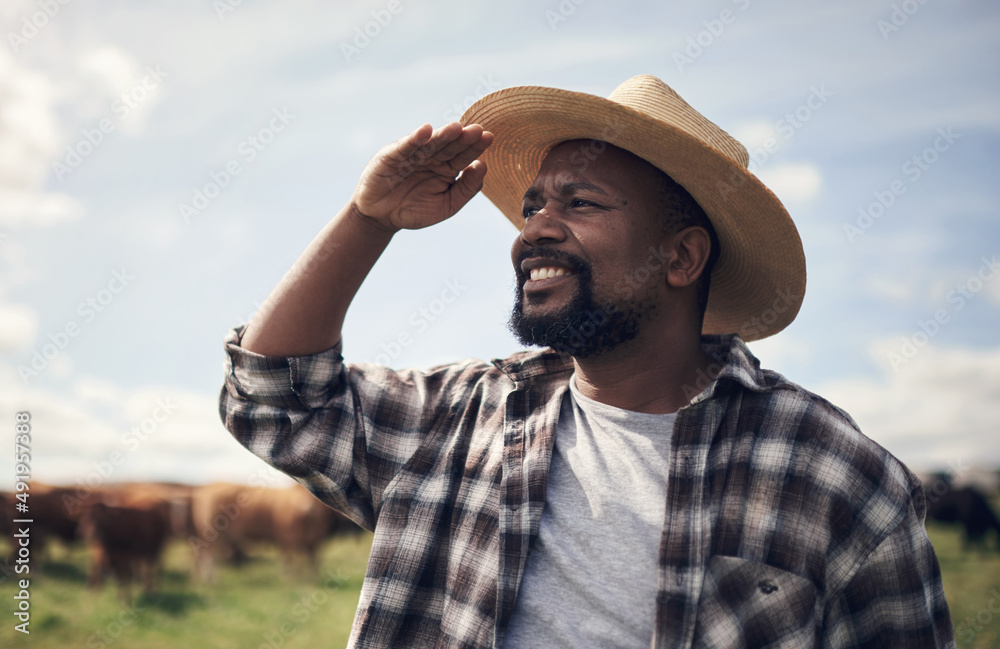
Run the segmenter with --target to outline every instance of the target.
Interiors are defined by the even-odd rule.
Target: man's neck
[[[574,359],[577,388],[585,396],[605,404],[632,411],[659,414],[675,412],[689,403],[693,386],[698,385],[699,372],[705,373],[714,360],[701,349],[699,334],[689,332],[682,336],[654,336],[648,332],[599,356],[583,359]]]

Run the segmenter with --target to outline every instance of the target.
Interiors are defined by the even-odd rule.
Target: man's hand
[[[241,343],[244,349],[259,354],[281,356],[301,356],[329,349],[340,339],[343,321],[350,303],[363,281],[397,230],[428,227],[452,216],[482,188],[487,166],[476,158],[493,142],[493,135],[478,125],[463,126],[456,122],[434,131],[428,123],[408,136],[382,149],[367,166],[350,201],[321,231],[267,299],[244,333]]]
[[[366,221],[389,232],[405,229],[419,229],[436,224],[452,216],[481,190],[487,166],[477,159],[493,140],[493,134],[476,125],[463,126],[455,121],[433,132],[431,124],[425,124],[409,135],[381,149],[366,167],[351,199],[351,209]]]

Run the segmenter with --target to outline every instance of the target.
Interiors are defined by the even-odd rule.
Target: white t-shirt
[[[653,635],[659,546],[664,523],[670,438],[676,414],[648,414],[620,409],[586,398],[576,389],[574,374],[560,412],[539,534],[531,550],[504,643],[505,649],[522,649],[530,647],[625,647],[648,648]]]

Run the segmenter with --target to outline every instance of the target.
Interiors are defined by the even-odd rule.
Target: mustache
[[[589,277],[591,270],[590,265],[584,260],[578,256],[561,250],[540,248],[538,249],[528,249],[519,254],[514,266],[519,286],[523,284],[527,278],[521,267],[522,262],[528,259],[548,259],[562,262],[570,268],[576,275]]]

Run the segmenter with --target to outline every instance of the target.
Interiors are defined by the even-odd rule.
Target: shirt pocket
[[[712,556],[709,561],[698,606],[695,635],[692,646],[704,649],[777,649],[806,648],[815,646],[816,588],[809,580],[792,573],[763,563],[726,556]]]

